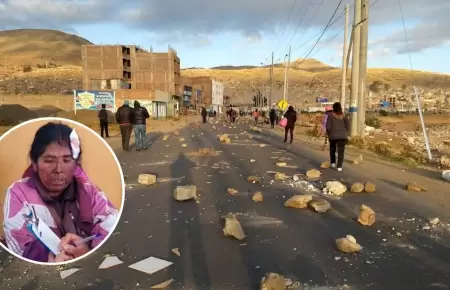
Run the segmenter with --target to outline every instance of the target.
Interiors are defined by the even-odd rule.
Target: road
[[[70,266],[82,269],[64,280],[59,278],[59,268],[30,266],[8,256],[3,250],[0,254],[2,264],[0,289],[147,289],[170,278],[175,279],[170,289],[258,289],[261,278],[268,272],[277,272],[300,284],[297,289],[450,289],[450,225],[450,212],[434,197],[448,190],[448,185],[430,175],[396,168],[393,164],[368,161],[358,165],[346,163],[343,172],[319,168],[320,163],[326,160],[326,153],[312,149],[308,144],[301,142],[290,145],[283,144],[277,132],[267,129],[260,133],[251,132],[247,123],[234,126],[216,124],[201,125],[182,128],[179,137],[172,135],[164,142],[161,135],[149,135],[153,142],[149,149],[143,152],[118,153],[127,182],[125,209],[116,231],[103,247],[87,258]],[[330,201],[332,208],[328,213],[319,214],[309,209],[288,209],[283,206],[284,201],[294,194],[306,193],[305,182],[275,181],[267,171],[279,171],[291,176],[313,168],[321,169],[323,183],[335,179],[347,183],[371,181],[377,185],[377,193],[346,194],[340,199],[313,193]],[[246,241],[238,241],[224,236],[222,216],[230,212],[237,213],[247,236]],[[174,262],[169,268],[150,275],[130,269],[128,265],[151,256]],[[176,202],[171,195],[177,185],[196,184],[200,197],[198,201]],[[364,248],[359,254],[343,254],[336,249],[334,239],[351,234]],[[377,214],[377,221],[372,227],[364,227],[355,221],[361,203],[370,206]],[[430,179],[428,194],[404,191],[404,181]],[[125,263],[106,270],[97,269],[106,254],[116,255]],[[148,187],[136,184],[139,173],[154,173],[158,175],[158,184]],[[218,150],[218,156],[199,156],[192,153],[203,147]],[[265,198],[262,203],[254,203],[248,194],[261,190]],[[427,230],[421,229],[430,219],[439,216],[440,224]],[[219,143],[217,134],[228,133],[232,140],[231,144]],[[289,168],[275,167],[276,157],[286,157]],[[246,179],[250,175],[261,176],[262,184],[249,184]],[[241,192],[236,196],[229,196],[226,191],[230,186]],[[171,252],[172,248],[180,248],[180,257]],[[182,148],[181,143],[186,143],[188,148]]]

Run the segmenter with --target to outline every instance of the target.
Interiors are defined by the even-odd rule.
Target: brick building
[[[183,76],[181,79],[181,89],[180,93],[183,97],[184,102],[189,101],[191,105],[197,104],[197,108],[199,106],[204,106],[209,107],[212,103],[212,79],[209,77],[189,77]],[[189,100],[189,92],[193,92],[191,97]]]
[[[137,46],[113,45],[82,45],[82,52],[83,81],[84,89],[91,90],[97,90],[102,89],[102,82],[104,85],[105,80],[122,80],[125,85],[121,85],[120,88],[124,88],[140,90],[144,89],[165,91],[172,95],[180,96],[180,60],[175,50],[169,47],[168,53],[155,53],[151,51],[145,50]]]

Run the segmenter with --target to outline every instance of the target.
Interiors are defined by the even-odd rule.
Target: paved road
[[[266,272],[278,272],[301,284],[298,289],[373,289],[450,289],[449,212],[421,193],[412,193],[404,191],[396,176],[407,174],[388,165],[346,165],[342,174],[332,170],[323,170],[322,182],[337,179],[349,183],[359,181],[373,181],[377,186],[377,194],[348,194],[339,200],[328,197],[333,209],[325,214],[318,214],[308,209],[297,210],[282,207],[284,200],[296,193],[305,193],[306,188],[301,181],[291,186],[292,182],[272,182],[273,177],[265,172],[272,170],[285,172],[288,176],[318,167],[327,155],[299,143],[288,146],[280,142],[280,137],[269,132],[251,133],[245,124],[232,128],[207,124],[196,128],[192,126],[179,131],[185,142],[181,142],[173,135],[166,141],[162,141],[160,136],[151,136],[155,141],[149,149],[142,153],[119,153],[127,183],[125,211],[115,233],[102,248],[86,259],[73,265],[82,269],[64,280],[60,280],[57,268],[29,266],[8,257],[4,252],[0,253],[3,268],[0,289],[98,289],[148,289],[153,285],[171,278],[176,279],[170,289],[257,289],[261,278]],[[223,236],[221,216],[229,212],[239,213],[239,218],[248,237],[243,243]],[[174,262],[173,266],[149,276],[126,267],[150,255]],[[334,239],[352,234],[365,249],[359,254],[342,254],[335,249]],[[198,202],[175,202],[172,193],[176,185],[195,184],[201,196]],[[371,227],[363,227],[354,220],[362,203],[371,206],[377,213],[377,222]],[[106,270],[97,270],[105,254],[117,254],[125,264]],[[156,186],[144,187],[136,184],[138,173],[156,173],[161,181]],[[216,148],[220,155],[211,157],[197,156],[190,153],[202,147]],[[280,155],[290,159],[286,162],[298,168],[276,168],[275,161]],[[440,217],[441,224],[429,230],[421,229],[429,218]],[[249,193],[261,190],[264,195],[264,202],[256,204],[251,201]],[[232,140],[231,144],[220,143],[217,139],[218,133],[228,133]],[[262,177],[262,184],[249,184],[245,179],[249,174]],[[237,188],[241,194],[232,197],[226,194],[227,187]],[[180,248],[181,258],[171,252],[171,248]],[[436,180],[434,188],[444,188],[445,184]],[[188,148],[181,148],[182,143],[188,144]]]

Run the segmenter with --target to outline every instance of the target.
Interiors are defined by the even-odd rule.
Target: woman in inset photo
[[[13,183],[7,191],[4,204],[4,211],[3,228],[6,247],[16,254],[24,258],[39,262],[55,263],[68,261],[84,255],[99,245],[115,227],[119,215],[118,211],[98,187],[90,182],[89,178],[83,170],[80,162],[82,154],[80,140],[75,130],[64,124],[49,122],[38,129],[29,150],[31,165],[24,173],[21,179]],[[56,240],[58,249],[53,248],[47,243],[55,243]],[[53,233],[46,233],[44,227],[50,228]],[[31,223],[35,223],[35,231],[30,227]]]

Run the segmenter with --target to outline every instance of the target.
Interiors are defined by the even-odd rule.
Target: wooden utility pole
[[[368,30],[369,4],[369,0],[361,0],[361,17],[362,25],[361,23],[360,44],[360,52],[359,73],[360,75],[358,87],[359,106],[358,115],[358,133],[360,136],[364,136],[365,130],[365,122],[366,100],[366,88],[367,66],[368,44]]]
[[[352,65],[351,72],[351,83],[350,102],[349,115],[351,127],[350,134],[351,137],[356,136],[358,131],[357,113],[358,111],[358,99],[359,72],[360,42],[361,27],[359,24],[361,20],[361,0],[355,0],[354,14],[353,35]]]
[[[345,11],[345,21],[344,36],[343,49],[342,70],[341,91],[340,102],[342,106],[342,107],[345,111],[346,93],[346,88],[347,66],[348,41],[347,43],[348,36],[349,16],[349,4],[346,4]]]
[[[290,64],[291,52],[291,45],[289,48],[288,59],[287,63],[286,61],[285,72],[284,87],[284,91],[283,100],[287,101],[288,93],[288,84],[289,84],[288,80],[288,76]]]
[[[270,78],[271,83],[270,88],[269,101],[268,103],[270,109],[272,106],[272,102],[274,81],[274,52],[272,52],[271,61]]]

